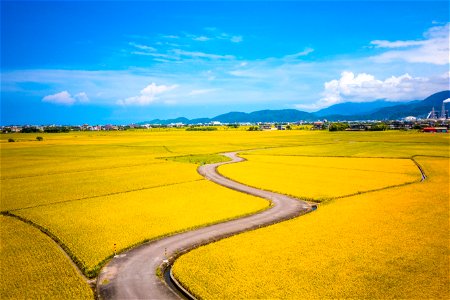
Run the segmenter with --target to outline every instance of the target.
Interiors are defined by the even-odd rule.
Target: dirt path
[[[178,295],[165,284],[156,274],[156,269],[161,266],[166,256],[172,257],[176,254],[206,243],[241,232],[282,221],[312,211],[312,206],[308,203],[281,194],[265,191],[238,183],[224,177],[217,173],[216,169],[219,165],[243,161],[243,159],[237,156],[235,152],[223,154],[233,159],[229,162],[210,164],[199,167],[198,172],[207,179],[229,188],[271,200],[273,207],[253,215],[175,235],[142,245],[112,259],[102,270],[98,277],[97,286],[98,295],[102,299],[179,299]]]

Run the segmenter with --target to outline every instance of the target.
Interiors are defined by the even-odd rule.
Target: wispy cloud
[[[161,35],[161,38],[168,39],[179,39],[177,40],[186,39],[201,42],[220,40],[227,41],[233,43],[238,43],[243,42],[244,39],[242,35],[231,34],[221,31],[217,28],[213,27],[204,28],[205,32],[198,34],[191,33],[185,32],[181,34],[177,35]]]
[[[308,47],[304,50],[300,52],[293,54],[284,56],[284,59],[287,60],[293,60],[298,59],[302,57],[306,56],[315,51],[314,50],[314,49]]]
[[[198,41],[203,41],[201,42],[205,41],[208,41],[212,38],[207,37],[202,35],[203,36],[196,36],[192,38],[193,40]]]
[[[235,59],[235,56],[231,55],[223,55],[207,53],[202,52],[198,51],[187,51],[180,49],[172,49],[174,50],[170,50],[170,52],[175,54],[179,58],[183,57],[194,58],[201,58],[215,60],[230,60]]]
[[[243,37],[241,36],[232,36],[230,39],[231,42],[235,43],[239,43],[243,41]]]
[[[207,94],[217,91],[219,89],[195,89],[197,90],[193,90],[187,95],[192,96],[200,95]]]
[[[402,48],[414,46],[419,46],[423,45],[427,43],[426,41],[393,41],[393,42],[385,40],[375,40],[370,42],[371,44],[376,46],[378,48]]]
[[[170,39],[178,39],[181,37],[177,35],[162,35],[163,38]]]
[[[375,61],[372,55],[376,52],[407,51],[419,49],[441,34],[442,26],[436,29],[430,29],[422,41],[374,41],[372,48],[365,48],[367,56],[333,58],[313,60],[308,57],[314,50],[310,47],[273,57],[258,59],[246,57],[242,58],[228,53],[218,53],[223,48],[209,47],[208,43],[192,42],[190,47],[155,46],[153,39],[128,44],[127,52],[147,57],[158,64],[148,67],[98,71],[80,70],[64,70],[50,69],[2,71],[2,93],[16,93],[51,103],[66,105],[82,103],[84,98],[92,105],[120,105],[127,106],[162,105],[170,103],[178,105],[235,104],[236,106],[249,103],[261,105],[265,103],[279,107],[295,107],[310,110],[345,101],[370,101],[375,99],[404,100],[420,99],[440,90],[448,89],[448,65],[439,65],[432,63],[412,64],[402,59],[392,60],[389,64]],[[86,98],[82,94],[77,91],[84,91]]]
[[[145,56],[154,57],[156,61],[167,62],[173,61],[177,61],[181,60],[185,58],[190,59],[196,59],[219,60],[232,60],[236,58],[235,56],[201,52],[202,51],[189,51],[177,48],[173,49],[166,49],[164,53],[160,53],[156,48],[146,45],[138,44],[131,42],[130,41],[129,45],[138,50],[132,50],[130,54]],[[208,39],[205,37],[198,37],[204,39]]]
[[[449,40],[449,22],[445,26],[436,26],[429,29],[424,35],[425,39],[421,40],[390,41],[384,40],[375,40],[370,43],[378,48],[397,49],[395,50],[390,50],[373,57],[372,58],[375,62],[384,63],[389,63],[393,61],[405,61],[411,63],[426,63],[438,65],[447,65],[450,63]]]
[[[139,44],[132,42],[130,42],[129,45],[141,50],[153,52],[157,51],[157,49],[153,47],[147,45]]]

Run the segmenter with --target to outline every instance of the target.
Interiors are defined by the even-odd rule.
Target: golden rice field
[[[14,211],[14,214],[32,221],[44,227],[59,238],[71,251],[80,262],[87,275],[95,275],[99,268],[99,264],[108,257],[112,256],[115,243],[118,250],[124,249],[142,242],[183,230],[221,221],[229,218],[254,212],[268,207],[269,203],[265,200],[223,188],[206,180],[202,180],[194,182],[182,183],[138,191],[89,199],[81,201],[74,201]]]
[[[156,187],[186,182],[192,182],[203,178],[192,170],[192,166],[180,163],[170,163],[162,161],[154,161],[151,163],[145,163],[138,166],[127,166],[85,171],[80,171],[20,178],[8,179],[2,180],[2,187],[3,191],[1,197],[2,205],[2,209],[7,210],[11,210],[46,205],[54,203],[74,201],[93,198],[103,195],[117,194],[127,192],[148,189]]]
[[[284,131],[252,132],[237,130],[224,130],[208,132],[154,131],[82,132],[58,134],[41,134],[45,141],[37,142],[35,134],[0,134],[1,175],[0,210],[35,223],[65,247],[68,253],[87,276],[95,276],[102,265],[113,253],[114,243],[119,251],[148,240],[261,210],[268,207],[268,202],[218,186],[202,178],[196,171],[198,164],[224,160],[218,153],[243,150],[249,161],[241,164],[229,165],[238,169],[245,165],[241,182],[304,197],[304,190],[314,199],[329,198],[419,180],[419,175],[409,159],[412,155],[449,156],[449,135],[430,135],[406,132],[337,132]],[[80,283],[62,278],[47,288],[27,274],[43,274],[52,278],[51,268],[65,274],[74,270],[67,257],[44,263],[45,259],[32,256],[21,246],[22,242],[10,242],[12,227],[1,225],[8,232],[1,235],[2,247],[8,244],[8,252],[0,258],[2,266],[8,265],[7,271],[2,269],[2,285],[0,295],[9,295],[12,285],[3,278],[15,278],[17,286],[25,287],[21,295],[41,295],[35,298],[83,298],[83,296],[70,297],[80,290]],[[373,195],[380,195],[378,201],[390,216],[395,215],[388,203],[402,204],[384,193],[399,190],[395,197],[415,194],[414,186],[422,186],[421,182],[405,186],[336,200],[320,206],[317,212],[285,224],[292,224],[324,214],[321,210],[346,208],[351,199],[360,199],[359,216],[342,215],[343,220],[357,228],[362,219],[375,221],[380,218],[376,205],[367,199]],[[34,247],[41,249],[41,239],[51,243],[48,237],[30,225],[14,220],[15,226],[31,228],[36,238],[31,238],[20,230],[17,239],[24,237]],[[325,228],[331,226],[330,235],[340,227],[318,222],[302,228],[300,237],[308,231],[324,234]],[[426,223],[437,228],[441,221],[425,215],[408,218],[409,225]],[[364,280],[365,273],[352,272],[346,280],[356,287]],[[313,181],[298,195],[298,177],[305,183],[313,176],[320,182]],[[315,164],[328,174],[333,174],[336,178],[317,176]],[[281,255],[293,259],[290,245],[280,250]],[[382,252],[368,250],[368,256],[382,260]],[[48,296],[57,286],[66,297]],[[431,190],[431,179],[434,165],[429,163],[430,179],[423,184]],[[272,170],[267,177],[255,173],[254,168],[263,172],[267,166]],[[331,253],[323,250],[316,252],[317,258],[330,257]],[[334,167],[328,169],[324,159],[311,156],[334,156],[325,160]],[[440,245],[440,236],[432,235],[427,238]],[[280,263],[273,274],[281,270],[291,263]],[[348,168],[345,160],[360,161]],[[349,179],[359,178],[358,185],[349,184]],[[25,257],[29,268],[18,262]],[[410,275],[403,282],[415,283]],[[376,231],[367,235],[378,240]],[[364,249],[368,244],[361,243],[356,249]],[[251,253],[258,249],[239,248]],[[14,138],[17,142],[7,143],[9,137]],[[389,171],[389,163],[396,168]],[[277,173],[289,169],[282,176]],[[364,202],[371,210],[364,210]],[[359,256],[354,256],[352,260],[359,261]],[[435,271],[439,279],[442,272]],[[376,161],[367,157],[379,157]],[[389,229],[389,221],[383,224]],[[17,267],[11,264],[17,259]],[[438,179],[443,174],[435,173]],[[326,187],[333,187],[333,193]],[[408,212],[399,215],[407,217]],[[320,220],[325,223],[325,215]],[[16,276],[20,272],[26,275]],[[336,265],[344,263],[339,260]],[[12,217],[1,217],[8,220]]]
[[[421,180],[421,174],[414,162],[408,159],[360,158],[338,157],[277,156],[265,155],[241,155],[248,160],[239,164],[232,164],[220,166],[218,171],[224,176],[249,185],[285,194],[289,194],[301,199],[306,199],[319,202],[328,199],[345,196],[417,181]]]
[[[229,238],[197,249],[179,258],[173,267],[174,275],[200,299],[242,299],[269,298],[273,299],[340,298],[360,298],[449,299],[449,158],[417,157],[418,161],[423,167],[428,176],[426,181],[335,200],[319,207],[315,212],[289,221]]]
[[[69,261],[66,256],[56,245],[50,238],[42,234],[35,228],[13,218],[4,216],[0,216],[0,231],[1,235],[0,252],[1,261],[0,268],[1,279],[0,282],[0,291],[1,299],[92,299],[94,295],[90,287],[77,272],[75,267]]]

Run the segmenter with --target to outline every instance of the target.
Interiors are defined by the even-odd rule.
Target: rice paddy
[[[29,225],[10,217],[0,216],[0,231],[1,235],[0,252],[1,259],[0,270],[1,277],[0,284],[0,294],[2,299],[93,299],[94,296],[92,290],[66,256],[49,237],[45,236],[37,229]]]
[[[237,181],[256,187],[266,189],[277,192],[292,195],[298,198],[319,202],[329,199],[351,195],[421,180],[421,174],[413,161],[406,159],[360,158],[338,157],[275,156],[265,155],[242,155],[248,160],[242,163],[219,166],[219,172],[225,176]]]
[[[6,134],[0,136],[1,158],[1,211],[34,223],[60,243],[85,275],[94,278],[102,265],[114,254],[114,248],[119,252],[149,240],[267,209],[267,201],[221,187],[202,178],[196,171],[198,165],[227,159],[217,154],[230,151],[241,151],[247,162],[223,166],[219,169],[223,174],[246,184],[318,201],[325,201],[316,212],[293,220],[241,235],[201,248],[181,257],[175,265],[175,274],[192,291],[201,298],[292,298],[307,297],[354,298],[371,296],[385,298],[438,298],[439,294],[448,295],[448,226],[448,171],[449,135],[428,135],[406,132],[328,132],[290,131],[250,132],[239,130],[221,130],[212,132],[160,131],[145,131],[50,134],[44,134],[44,141],[37,142],[34,134]],[[32,279],[28,273],[54,278],[56,274],[72,274],[73,266],[68,257],[45,252],[43,257],[30,255],[21,245],[29,240],[36,249],[56,247],[49,237],[30,225],[2,215],[2,269],[2,296],[14,298],[93,298],[89,288],[78,275],[48,280],[52,287],[42,287],[42,281]],[[420,174],[412,160],[414,155],[429,177],[425,182],[419,182]],[[15,285],[3,278],[23,271],[23,276],[14,275]],[[13,285],[24,289],[21,293],[9,291]],[[286,285],[296,283],[295,292]],[[18,142],[6,143],[11,136]],[[198,275],[189,277],[188,271]],[[446,172],[440,166],[447,164]],[[24,228],[29,228],[33,237]]]
[[[195,295],[202,299],[243,299],[267,298],[276,299],[343,298],[372,298],[447,299],[449,295],[449,249],[448,245],[449,229],[449,162],[448,147],[439,153],[442,157],[419,156],[415,158],[428,176],[425,181],[337,199],[320,206],[318,210],[310,214],[265,228],[235,236],[194,250],[178,259],[173,268],[176,278]],[[262,161],[267,163],[271,160],[267,156],[248,155],[248,165],[253,165],[261,171]],[[294,176],[292,172],[270,165],[270,178]],[[325,179],[316,183],[322,190],[337,189]],[[279,181],[274,180],[278,189],[292,187],[288,180]],[[257,186],[272,189],[271,180],[260,180]],[[299,161],[294,158],[290,160],[282,156],[282,160],[294,164]],[[308,166],[299,166],[298,172],[310,170]],[[392,164],[392,172],[405,170]],[[235,166],[221,166],[222,172],[227,167],[229,172]],[[273,156],[273,162],[280,160],[279,156]],[[362,163],[359,168],[366,168],[368,164]],[[258,176],[248,176],[250,182]],[[375,149],[366,149],[368,153],[373,153]],[[273,150],[286,151],[282,148]]]

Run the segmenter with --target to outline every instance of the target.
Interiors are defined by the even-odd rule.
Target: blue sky
[[[1,124],[103,124],[110,123],[123,124],[160,118],[164,119],[184,116],[189,118],[210,117],[231,111],[247,111],[294,108],[311,112],[344,101],[362,102],[383,99],[394,101],[422,99],[433,93],[449,88],[449,16],[448,1],[287,1],[224,1],[182,2],[130,1],[52,1],[1,1]]]

